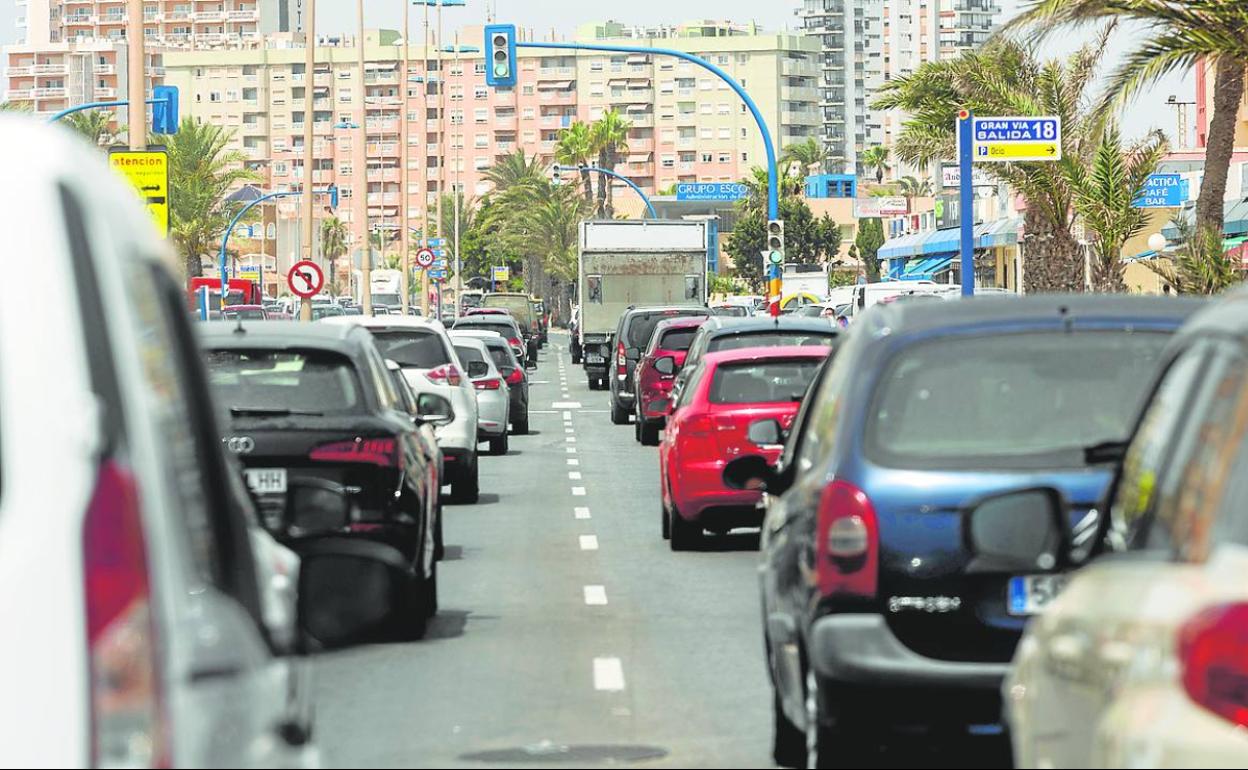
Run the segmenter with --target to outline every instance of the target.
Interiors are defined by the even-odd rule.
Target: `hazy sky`
[[[734,21],[755,20],[770,29],[796,28],[798,19],[794,14],[800,0],[630,0],[614,14],[602,13],[598,4],[581,0],[469,0],[466,8],[444,9],[444,21],[448,30],[459,24],[480,24],[485,21],[486,3],[492,2],[498,17],[540,31],[554,29],[567,36],[581,23],[613,17],[622,22],[639,24],[672,23],[695,19],[730,19]],[[1174,109],[1163,104],[1168,94],[1175,93],[1189,102],[1193,96],[1192,78],[1171,77],[1151,94],[1140,99],[1124,116],[1124,128],[1129,135],[1138,135],[1155,127],[1174,135],[1176,118]],[[325,32],[346,32],[356,28],[355,3],[350,0],[317,0],[318,28]],[[399,28],[402,20],[402,0],[365,0],[365,24],[369,27]],[[14,41],[15,0],[0,0],[0,46]],[[1087,37],[1065,34],[1047,45],[1055,54],[1069,50],[1071,41]],[[1025,0],[1000,0],[1007,18],[1015,14]],[[422,17],[423,8],[413,7],[413,29],[419,29],[417,21]],[[1119,34],[1119,44],[1109,46],[1112,51],[1121,51],[1127,34]],[[1189,108],[1189,122],[1195,117]]]

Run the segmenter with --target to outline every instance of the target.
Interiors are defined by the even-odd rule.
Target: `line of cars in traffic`
[[[774,698],[773,758],[784,767],[854,766],[887,760],[889,750],[921,741],[966,748],[1006,730],[1019,767],[1243,767],[1248,758],[1248,485],[1248,352],[1243,343],[1248,293],[1209,304],[1193,299],[1093,296],[979,297],[951,302],[883,301],[848,327],[797,312],[774,320],[714,315],[686,307],[632,308],[619,320],[610,417],[632,414],[638,441],[659,446],[661,533],[677,551],[700,546],[705,532],[761,525],[759,575],[765,657]],[[655,319],[645,340],[626,335],[642,319]]]

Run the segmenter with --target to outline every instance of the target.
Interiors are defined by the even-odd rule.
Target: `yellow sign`
[[[163,235],[167,235],[170,229],[168,153],[164,148],[139,151],[119,150],[111,151],[109,157],[110,165],[128,179],[143,200],[156,226]]]
[[[509,266],[503,265],[505,266],[492,266],[492,277],[495,282],[504,282],[509,281]]]
[[[1013,161],[1053,161],[1061,159],[1061,146],[1055,142],[995,142],[977,144],[977,154],[975,160],[979,162],[990,160],[1007,159]]]

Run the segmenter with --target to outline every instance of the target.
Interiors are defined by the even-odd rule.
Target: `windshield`
[[[455,345],[456,352],[460,360],[465,366],[470,363],[475,362],[485,362],[485,355],[476,347],[460,345]]]
[[[711,313],[716,316],[739,317],[747,317],[749,313],[749,309],[742,305],[725,305],[712,308]]]
[[[244,320],[263,320],[267,317],[265,311],[258,309],[247,309],[243,310],[227,310],[223,312],[226,319],[233,320],[237,319]]]
[[[820,345],[831,346],[835,344],[837,333],[831,329],[827,332],[818,332],[803,330],[784,330],[768,329],[755,332],[725,335],[712,338],[708,343],[707,352],[712,352],[753,347],[780,346],[813,346]]]
[[[689,328],[685,329],[675,329],[664,332],[658,344],[659,349],[674,351],[688,351],[694,338],[698,332],[698,328]]]
[[[519,336],[514,326],[508,323],[496,321],[480,321],[475,319],[480,317],[469,319],[461,319],[456,321],[453,328],[458,329],[467,329],[496,331],[508,339],[515,338]]]
[[[387,330],[374,332],[373,337],[383,358],[391,359],[404,368],[431,369],[450,363],[450,359],[440,336],[436,332],[419,330]]]
[[[1060,467],[1083,465],[1083,447],[1126,439],[1144,391],[1155,372],[1168,335],[1157,333],[1101,332],[1045,333],[947,339],[906,349],[894,359],[878,385],[866,428],[868,452],[881,463],[897,467],[944,465]]]
[[[779,402],[801,402],[811,381],[823,361],[815,359],[797,361],[765,361],[718,365],[707,396],[712,404],[745,404]]]
[[[507,368],[515,368],[514,358],[510,350],[507,346],[486,345],[496,368],[503,370]]]
[[[401,306],[401,296],[397,293],[373,293],[371,296],[373,305],[378,306],[383,305],[388,307],[393,306],[397,307]]]
[[[628,347],[645,348],[648,344],[655,327],[662,321],[672,318],[698,316],[707,316],[707,311],[703,308],[690,308],[686,309],[675,309],[660,311],[647,311],[634,314],[629,322],[627,333]]]
[[[334,316],[340,316],[345,315],[343,308],[336,305],[318,305],[312,307],[312,316],[315,321],[325,317]]]
[[[211,350],[205,354],[210,383],[220,404],[236,415],[263,415],[353,413],[364,410],[364,400],[354,366],[348,358],[339,354],[319,351]]]

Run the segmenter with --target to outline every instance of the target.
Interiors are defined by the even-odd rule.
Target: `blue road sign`
[[[445,269],[448,267],[448,263],[447,259],[443,258],[439,258],[434,261],[432,268],[435,269]]]
[[[446,249],[434,248],[433,251],[436,257],[446,257]]]
[[[446,245],[446,238],[429,238],[427,242],[429,247],[437,247]]]
[[[432,269],[428,271],[430,279],[437,280],[443,280],[447,278],[448,274],[447,270],[443,269]]]
[[[1147,178],[1142,194],[1131,204],[1136,208],[1179,208],[1187,201],[1189,193],[1189,182],[1178,174],[1152,174]]]
[[[732,202],[748,197],[749,191],[745,184],[737,182],[721,182],[717,183],[677,183],[676,188],[677,201],[715,201]]]
[[[973,161],[981,162],[1057,161],[1061,158],[1062,129],[1060,118],[1051,116],[1037,117],[1009,116],[1005,117],[976,117],[972,118]]]

